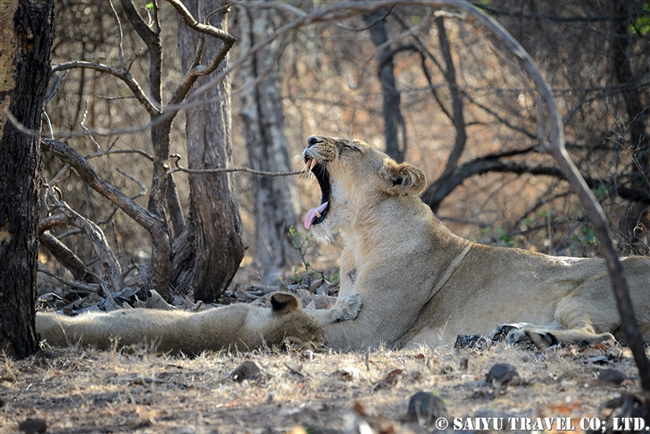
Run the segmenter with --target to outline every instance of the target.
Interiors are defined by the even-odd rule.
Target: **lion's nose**
[[[312,136],[307,139],[308,147],[311,147],[321,142],[321,140],[316,136]]]

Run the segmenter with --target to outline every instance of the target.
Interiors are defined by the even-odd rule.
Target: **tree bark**
[[[53,38],[52,34],[53,2],[33,0],[12,0],[4,2],[0,10],[0,20],[4,28],[0,35],[0,152],[2,156],[0,160],[0,243],[0,350],[13,357],[25,358],[37,350],[38,344],[34,326],[38,236],[37,231],[39,204],[40,178],[39,174],[41,159],[38,139],[21,133],[9,123],[4,110],[8,109],[20,123],[33,130],[40,130],[42,110],[49,79],[51,75],[50,56]]]
[[[172,248],[165,207],[166,202],[178,198],[173,193],[173,181],[167,172],[166,163],[169,157],[171,127],[173,120],[173,116],[154,125],[151,131],[151,137],[154,150],[153,172],[148,204],[148,210],[151,216],[155,221],[156,231],[152,235],[152,252],[145,284],[147,289],[153,289],[160,293],[165,299],[170,300],[169,285],[172,272]],[[162,71],[163,57],[157,6],[151,9],[148,24],[139,13],[132,0],[121,0],[122,7],[130,23],[147,46],[149,57],[149,85],[150,95],[153,105],[160,106],[162,99]],[[158,118],[160,113],[157,109],[151,108],[150,115],[152,121]],[[171,206],[176,207],[176,203]]]
[[[250,167],[257,170],[286,172],[291,170],[288,142],[283,131],[283,111],[275,52],[277,47],[268,45],[253,55],[242,68],[241,73],[245,89],[243,93],[241,116],[245,126],[245,135]],[[295,181],[289,177],[254,177],[253,181],[254,206],[256,229],[256,248],[254,262],[264,270],[264,282],[271,285],[277,278],[280,268],[293,264],[297,260],[297,256],[288,236],[290,227],[296,225],[296,214],[297,195]],[[273,11],[268,9],[242,9],[238,19],[242,31],[241,42],[242,52],[248,51],[258,42],[264,39],[273,29],[272,17]],[[257,79],[262,79],[257,85],[252,85]]]
[[[239,214],[234,185],[231,174],[221,174],[208,175],[189,174],[190,200],[189,215],[184,231],[174,244],[172,285],[184,292],[193,291],[195,299],[212,301],[218,298],[229,284],[237,271],[244,253],[241,218]],[[214,101],[200,106],[188,109],[186,113],[186,126],[188,162],[190,169],[206,169],[232,166],[230,87],[230,80],[227,76],[223,81],[201,96],[202,100],[214,99]],[[211,37],[205,37],[194,31],[181,20],[179,24],[179,44],[183,68],[186,73],[194,64],[196,48],[204,37],[204,59],[212,59],[224,42]],[[184,4],[200,22],[227,2],[213,0],[201,2],[193,0]],[[210,17],[210,24],[227,32],[226,11],[221,10]],[[212,74],[197,79],[195,86],[200,86],[213,78],[227,68],[229,58],[225,58]]]

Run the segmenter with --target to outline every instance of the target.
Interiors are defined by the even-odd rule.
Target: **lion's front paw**
[[[335,322],[345,321],[350,320],[354,320],[358,315],[362,306],[362,302],[361,298],[359,294],[351,294],[339,298],[334,309],[338,310],[338,314]]]

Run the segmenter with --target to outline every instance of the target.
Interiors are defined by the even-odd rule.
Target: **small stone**
[[[258,381],[261,377],[261,372],[258,366],[254,362],[250,361],[246,361],[241,364],[231,373],[230,378],[235,381],[240,383],[245,380],[249,380]]]
[[[515,385],[520,384],[521,378],[515,367],[509,364],[494,364],[490,370],[486,379],[486,383],[490,384],[497,383],[501,385]]]
[[[603,383],[609,385],[620,386],[628,377],[622,372],[615,369],[604,369],[599,372],[597,379],[599,383]]]
[[[429,393],[423,392],[418,392],[411,397],[408,406],[407,413],[405,417],[405,422],[423,422],[427,427],[431,427],[438,418],[447,416],[447,412],[446,407],[442,399]]]
[[[47,424],[45,420],[38,418],[28,418],[17,426],[19,430],[28,434],[43,433],[47,431]]]

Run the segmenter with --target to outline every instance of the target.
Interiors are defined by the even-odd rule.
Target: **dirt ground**
[[[435,417],[446,414],[451,433],[455,418],[479,417],[568,418],[579,433],[582,418],[603,417],[598,408],[606,401],[640,388],[638,374],[628,351],[624,350],[619,357],[606,357],[604,350],[591,348],[581,352],[574,348],[543,351],[509,347],[501,343],[484,350],[456,349],[446,347],[396,351],[376,350],[367,354],[351,353],[280,351],[272,350],[239,354],[211,353],[194,358],[158,355],[142,350],[134,352],[85,350],[76,348],[46,349],[26,360],[16,361],[0,356],[0,433],[19,432],[20,423],[33,423],[33,432],[43,429],[50,433],[314,433],[427,432],[425,416],[407,418],[409,399],[417,392],[430,393],[442,399],[443,408],[437,408]],[[495,363],[510,363],[518,372],[522,380],[506,386],[485,383],[488,372]],[[261,369],[258,375],[240,382],[231,379],[232,372],[245,361],[252,361]],[[597,378],[604,369],[615,369],[628,376],[617,386]],[[467,425],[468,419],[460,419],[466,432],[480,427]]]

